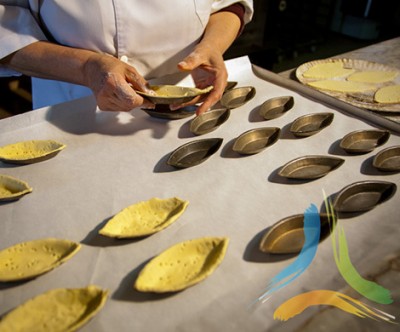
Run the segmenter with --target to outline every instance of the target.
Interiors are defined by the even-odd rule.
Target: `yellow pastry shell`
[[[72,241],[52,238],[41,239],[20,243],[7,248],[0,251],[0,282],[11,282],[25,280],[33,278],[45,273],[57,267],[69,259],[77,253],[81,247],[81,245]]]
[[[0,201],[7,201],[16,200],[29,193],[32,192],[32,188],[25,182],[13,177],[5,175],[0,175]]]
[[[51,290],[27,301],[7,314],[0,322],[0,331],[5,332],[33,331],[42,332],[70,332],[75,331],[81,327],[99,312],[107,300],[108,292],[94,285],[90,285],[86,288],[66,289],[64,288]]]
[[[138,291],[159,293],[179,291],[196,284],[203,280],[212,274],[222,261],[224,257],[229,243],[229,239],[225,237],[204,237],[179,243],[169,248],[153,259],[142,269],[136,281],[134,286]]]
[[[30,140],[28,141],[24,141],[0,147],[0,160],[6,163],[21,164],[27,164],[34,163],[46,160],[51,158],[58,154],[62,150],[67,146],[54,140]]]
[[[107,222],[105,226],[99,231],[99,234],[110,237],[121,238],[128,238],[139,237],[149,235],[162,230],[177,220],[184,212],[189,202],[176,197],[164,199],[154,198],[147,201],[140,202],[132,205],[124,209]]]

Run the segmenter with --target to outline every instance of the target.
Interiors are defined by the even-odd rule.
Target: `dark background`
[[[252,22],[248,24],[243,32],[226,54],[225,58],[229,59],[244,55],[248,55],[252,63],[275,72],[280,72],[296,67],[305,62],[312,60],[325,58],[347,52],[389,39],[400,36],[400,0],[254,0],[255,13]],[[10,116],[31,110],[30,77],[22,77],[0,78],[0,118]]]

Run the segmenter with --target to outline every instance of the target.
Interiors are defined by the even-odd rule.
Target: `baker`
[[[222,56],[238,35],[245,24],[250,21],[253,13],[253,0],[120,0],[107,1],[85,0],[41,0],[0,0],[0,76],[7,76],[24,74],[32,77],[32,93],[34,109],[94,94],[100,109],[107,111],[128,111],[136,107],[152,107],[135,90],[146,92],[148,88],[148,80],[179,72],[190,72],[197,87],[202,88],[211,85],[215,86],[197,110],[197,115],[205,112],[221,98],[227,79],[227,73]]]

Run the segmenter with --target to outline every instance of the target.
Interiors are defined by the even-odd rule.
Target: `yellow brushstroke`
[[[338,292],[327,290],[315,290],[292,297],[277,308],[274,313],[274,319],[285,321],[298,315],[311,306],[320,305],[330,305],[354,315],[363,318],[367,317],[376,320],[381,320],[393,323],[395,317],[365,304],[344,294]]]

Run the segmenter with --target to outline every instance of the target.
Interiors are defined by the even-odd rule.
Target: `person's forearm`
[[[240,19],[234,13],[221,11],[211,15],[202,39],[199,44],[199,46],[208,46],[220,51],[222,55],[230,46],[236,38],[240,29],[241,25]]]
[[[39,41],[31,44],[19,50],[7,57],[1,60],[2,64],[14,70],[26,75],[49,79],[59,80],[82,85],[86,85],[84,70],[85,65],[91,57],[100,55],[92,51],[67,47],[43,41]]]

